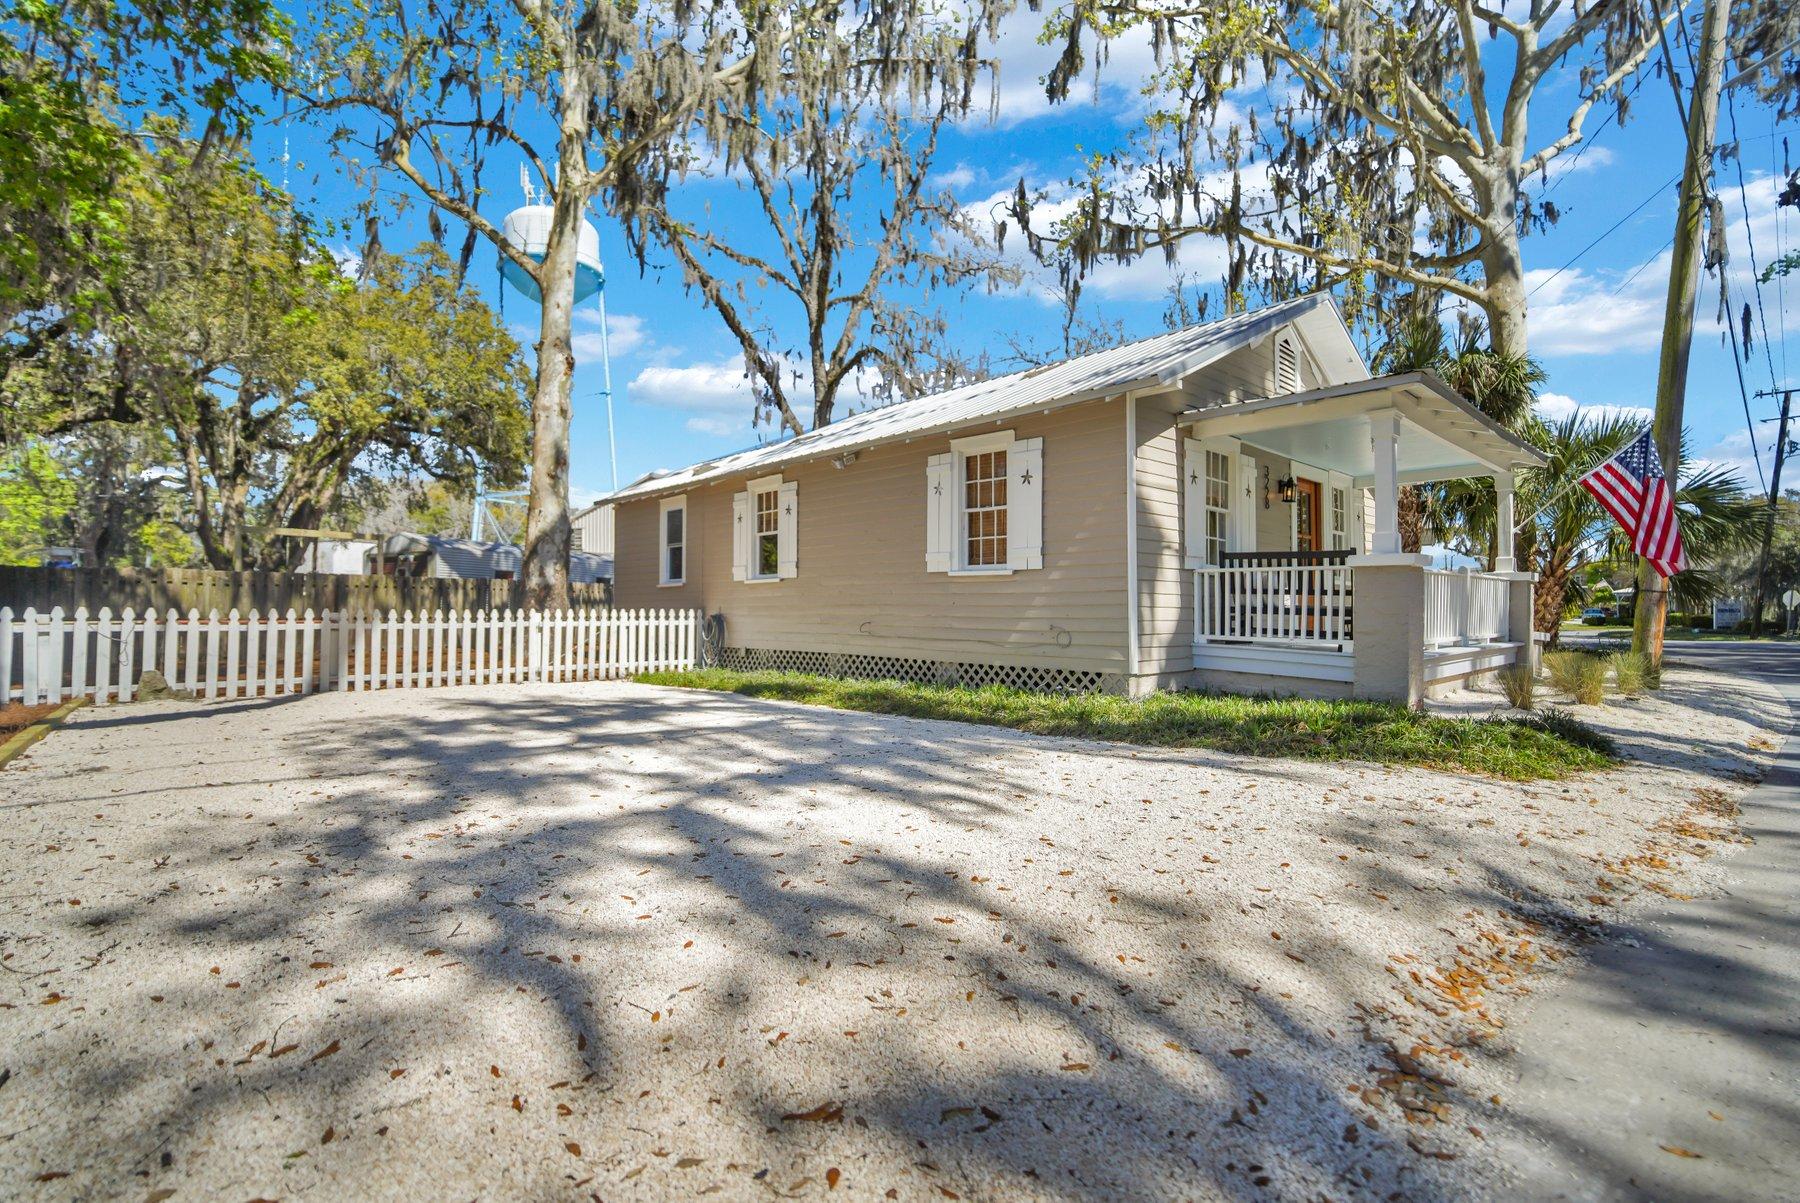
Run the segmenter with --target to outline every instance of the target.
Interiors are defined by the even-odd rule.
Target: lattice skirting
[[[776,671],[858,679],[897,680],[931,684],[968,686],[1001,685],[1036,692],[1059,693],[1123,693],[1123,674],[1046,667],[954,662],[922,658],[780,649],[721,647],[710,658],[719,667],[737,671]]]

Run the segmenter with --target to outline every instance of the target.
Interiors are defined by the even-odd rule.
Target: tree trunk
[[[1558,643],[1569,572],[1569,568],[1543,569],[1533,593],[1533,629],[1549,636],[1549,646],[1553,647]]]
[[[1425,527],[1425,516],[1422,491],[1415,485],[1401,486],[1398,495],[1398,525],[1402,552],[1419,553],[1424,543]]]
[[[1665,315],[1653,433],[1669,489],[1674,490],[1677,484],[1685,395],[1702,253],[1702,222],[1710,186],[1721,81],[1726,50],[1725,29],[1729,13],[1724,0],[1708,0],[1705,10],[1697,77],[1689,101],[1686,160],[1682,177]],[[1661,662],[1668,601],[1667,581],[1641,557],[1637,569],[1637,600],[1634,616],[1633,649]]]
[[[1491,348],[1497,355],[1522,356],[1527,352],[1526,303],[1523,262],[1516,228],[1509,220],[1485,234],[1486,249],[1482,257],[1487,295],[1483,307],[1489,326]],[[1516,201],[1516,186],[1513,201],[1497,212],[1510,214]]]
[[[557,188],[553,219],[540,276],[541,305],[537,368],[532,407],[532,464],[528,498],[523,565],[525,605],[539,609],[563,609],[569,605],[568,577],[570,533],[568,498],[569,438],[573,374],[572,333],[576,261],[584,204],[578,188]],[[565,170],[564,179],[576,174]]]

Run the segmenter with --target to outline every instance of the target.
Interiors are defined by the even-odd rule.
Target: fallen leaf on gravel
[[[1252,1050],[1248,1048],[1235,1048],[1228,1051],[1233,1057],[1241,1058],[1249,1056]]]
[[[826,1178],[829,1188],[835,1190],[841,1178],[841,1170],[837,1167],[830,1167],[826,1172]]]
[[[789,1122],[840,1122],[843,1114],[842,1107],[833,1101],[829,1100],[808,1111],[783,1114],[781,1118]]]
[[[34,1181],[41,1183],[57,1180],[70,1176],[69,1172],[59,1171],[52,1171],[39,1174]]]
[[[1703,1159],[1703,1155],[1680,1146],[1663,1144],[1658,1146],[1664,1151],[1679,1157],[1691,1159]]]
[[[575,1142],[566,1142],[564,1147],[572,1156],[581,1157],[581,1148],[579,1144]]]
[[[1089,1063],[1083,1062],[1070,1062],[1062,1065],[1060,1069],[1064,1071],[1084,1071],[1090,1068]]]
[[[692,1168],[702,1164],[705,1159],[697,1157],[686,1156],[678,1159],[675,1168],[680,1169]]]
[[[341,1043],[337,1040],[333,1040],[332,1042],[308,1059],[309,1063],[318,1061],[337,1053],[341,1048]]]

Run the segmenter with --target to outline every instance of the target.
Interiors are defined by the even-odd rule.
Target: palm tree
[[[1552,424],[1533,417],[1526,420],[1524,436],[1549,458],[1545,468],[1520,474],[1519,511],[1533,516],[1518,538],[1519,565],[1539,574],[1534,607],[1534,628],[1555,640],[1568,603],[1584,599],[1580,569],[1593,565],[1619,571],[1636,565],[1626,533],[1584,488],[1569,486],[1642,433],[1644,421],[1622,415],[1588,418],[1578,411]],[[1684,447],[1675,498],[1684,541],[1697,564],[1670,582],[1676,600],[1684,609],[1702,606],[1723,590],[1723,582],[1711,567],[1719,561],[1757,545],[1763,513],[1762,503],[1730,470],[1717,465],[1695,464]]]
[[[1449,342],[1444,324],[1428,309],[1404,321],[1395,337],[1376,354],[1376,366],[1384,375],[1423,370],[1432,371],[1494,421],[1521,434],[1532,417],[1538,387],[1548,379],[1540,364],[1526,356],[1501,352],[1482,344],[1486,329],[1480,321],[1465,322],[1454,345]],[[1496,554],[1494,527],[1496,500],[1491,479],[1470,479],[1403,488],[1400,500],[1400,523],[1403,549],[1418,551],[1427,525],[1443,538],[1462,534],[1472,547],[1482,547],[1491,567]]]
[[[1566,605],[1581,595],[1580,572],[1608,542],[1609,528],[1617,529],[1609,515],[1585,489],[1569,485],[1620,450],[1643,429],[1639,420],[1617,415],[1589,420],[1577,411],[1552,424],[1532,417],[1527,424],[1526,438],[1548,457],[1544,468],[1521,473],[1517,485],[1518,512],[1532,516],[1518,535],[1518,566],[1540,575],[1534,594],[1533,629],[1548,634],[1554,644]]]

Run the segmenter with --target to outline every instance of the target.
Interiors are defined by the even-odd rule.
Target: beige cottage
[[[1398,492],[1403,483],[1491,475],[1510,523],[1513,473],[1542,459],[1428,373],[1372,380],[1330,297],[1318,295],[850,417],[816,432],[642,479],[615,494],[615,601],[622,607],[691,607],[710,615],[715,657],[726,666],[1133,693],[1178,686],[1418,700],[1428,689],[1509,663],[1530,647],[1530,580],[1503,558],[1496,573],[1438,572],[1398,548]]]

